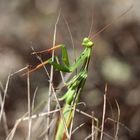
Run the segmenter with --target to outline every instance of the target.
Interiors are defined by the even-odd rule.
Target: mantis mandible
[[[62,54],[62,63],[64,64],[60,64],[56,61],[56,57],[53,61],[51,58],[44,62],[38,65],[33,69],[30,72],[30,73],[35,71],[38,69],[42,68],[42,66],[48,64],[53,65],[56,70],[64,72],[71,73],[81,66],[81,67],[78,73],[72,79],[67,82],[67,92],[59,99],[60,101],[64,100],[64,105],[62,111],[64,118],[64,120],[62,118],[59,119],[58,126],[56,131],[55,140],[63,140],[67,139],[67,136],[65,130],[64,122],[65,119],[66,127],[69,129],[72,119],[72,115],[74,110],[75,109],[79,99],[79,96],[82,91],[86,81],[88,73],[88,68],[94,44],[92,40],[92,38],[96,36],[101,32],[103,31],[111,25],[119,18],[126,14],[132,7],[132,5],[129,9],[124,12],[118,17],[109,24],[96,33],[94,36],[90,37],[85,37],[83,40],[82,45],[84,48],[83,52],[80,55],[72,65],[70,65],[69,60],[68,54],[65,45],[61,44],[51,48],[48,50],[47,51],[57,50],[55,49],[61,48]],[[35,53],[37,53],[36,51]]]

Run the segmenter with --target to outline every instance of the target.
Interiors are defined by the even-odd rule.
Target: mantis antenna
[[[117,21],[122,17],[128,13],[133,7],[133,3],[131,6],[120,15],[112,20],[111,22],[98,31],[92,36],[89,38],[91,39],[95,38],[97,36],[102,32],[106,30],[107,28],[111,27],[111,25],[115,23]]]

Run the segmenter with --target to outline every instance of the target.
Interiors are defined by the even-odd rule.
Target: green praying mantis
[[[34,69],[30,70],[30,73],[35,71],[43,67],[43,65],[44,65],[48,64],[53,65],[54,69],[55,69],[62,72],[71,73],[80,67],[80,68],[79,72],[66,83],[67,89],[66,93],[58,100],[62,101],[63,99],[64,103],[62,110],[63,118],[62,120],[61,116],[58,123],[58,125],[55,136],[54,140],[64,140],[68,138],[66,132],[65,124],[68,130],[70,127],[74,110],[79,100],[79,97],[84,87],[88,74],[88,68],[93,49],[94,43],[92,40],[92,37],[85,37],[82,42],[82,45],[84,48],[83,52],[80,55],[72,65],[71,64],[70,66],[68,53],[66,48],[65,45],[61,44],[62,45],[58,45],[49,49],[48,52],[56,49],[61,48],[62,60],[62,64],[58,63],[56,57],[53,61],[52,58],[51,58],[44,62],[36,66]],[[94,37],[98,34],[103,31],[111,25],[117,20],[113,20],[112,22],[103,28],[94,35]],[[121,17],[127,13],[132,7],[131,7],[127,10],[117,18],[116,19],[120,18]]]
[[[92,49],[94,45],[94,43],[87,37],[86,36],[83,40],[82,45],[85,49],[84,50],[77,59],[74,64],[70,65],[69,60],[68,53],[66,47],[62,44],[63,45],[58,45],[48,50],[49,51],[55,50],[56,49],[61,48],[62,52],[62,64],[57,63],[55,60],[53,62],[51,58],[41,64],[40,64],[35,68],[30,71],[30,73],[42,67],[42,65],[49,64],[53,65],[55,69],[56,69],[59,71],[66,72],[70,73],[77,69],[80,65],[81,67],[81,69],[80,69],[78,74],[73,77],[66,85],[67,85],[67,92],[59,99],[60,101],[64,100],[65,103],[64,104],[62,111],[64,118],[64,120],[61,117],[58,124],[57,132],[56,130],[55,140],[63,140],[66,138],[66,134],[65,129],[64,122],[65,119],[66,127],[69,128],[72,119],[72,115],[75,107],[78,102],[79,98],[79,96],[85,84],[86,79],[88,74],[88,69],[90,58],[92,53]]]

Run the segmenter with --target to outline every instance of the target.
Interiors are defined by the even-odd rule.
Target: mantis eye
[[[92,47],[93,46],[93,42],[91,41],[90,40],[87,44],[87,47]]]
[[[84,43],[85,41],[85,43],[89,41],[89,38],[85,37],[83,40]]]

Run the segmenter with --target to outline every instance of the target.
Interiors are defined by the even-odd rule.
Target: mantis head
[[[82,46],[87,47],[91,47],[95,44],[87,37],[86,37],[83,39]]]

